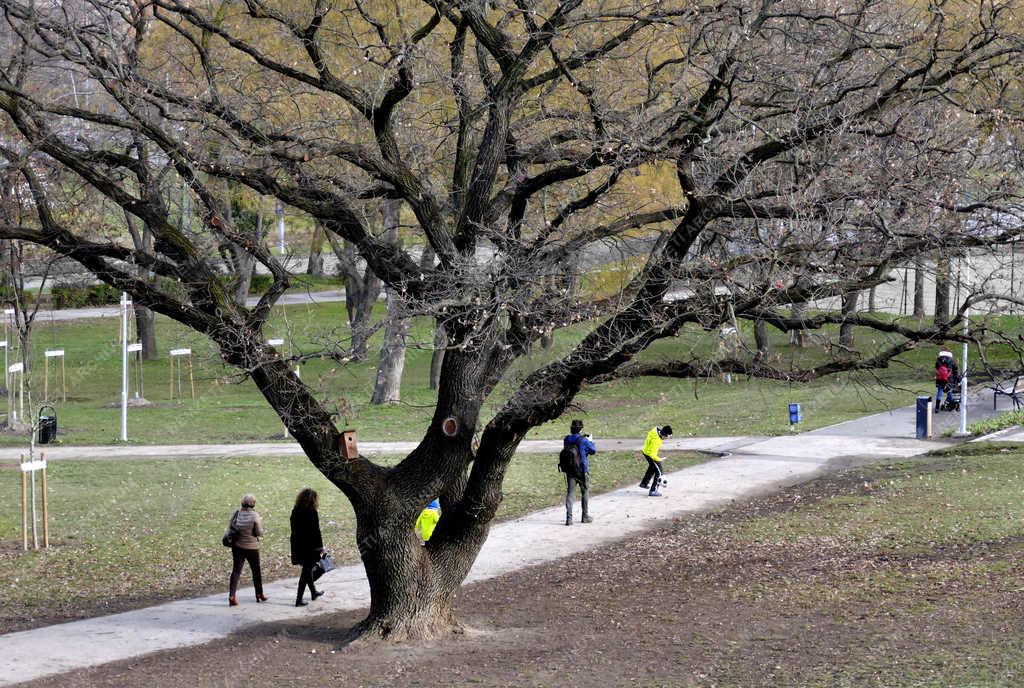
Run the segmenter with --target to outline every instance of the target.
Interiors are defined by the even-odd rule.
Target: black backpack
[[[573,477],[579,477],[583,475],[582,460],[577,444],[574,443],[563,447],[559,454],[559,460],[558,467],[561,472]]]

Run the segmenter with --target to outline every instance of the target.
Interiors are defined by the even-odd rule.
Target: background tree
[[[386,294],[386,310],[384,334],[371,402],[378,405],[398,402],[402,399],[400,394],[402,374],[404,367],[409,321],[404,312],[404,299],[390,285],[385,288]],[[386,200],[382,206],[383,241],[396,248],[401,248],[400,227],[400,212],[401,206],[396,200]]]
[[[0,237],[34,242],[78,261],[105,282],[132,293],[137,301],[210,337],[224,361],[249,375],[316,467],[348,497],[356,514],[358,546],[371,588],[371,609],[360,631],[395,638],[443,633],[457,625],[451,605],[483,542],[502,497],[502,480],[528,430],[565,412],[582,386],[637,373],[701,378],[719,371],[795,380],[883,365],[918,343],[955,338],[962,311],[935,325],[843,312],[834,301],[886,281],[890,268],[926,253],[988,246],[1016,238],[1019,190],[1012,181],[951,194],[942,211],[964,219],[942,234],[894,218],[894,207],[913,219],[933,212],[934,188],[953,189],[984,172],[985,158],[963,154],[984,128],[1008,128],[1019,114],[1019,2],[899,4],[860,0],[730,0],[714,5],[674,2],[504,4],[269,2],[62,3],[58,7],[0,0],[9,29],[0,75],[0,107],[17,133],[18,154],[58,166],[152,228],[152,252],[113,237],[97,242],[55,210],[65,199],[58,185],[32,184],[36,226],[0,225]],[[373,278],[404,299],[405,313],[434,317],[445,336],[435,412],[417,448],[395,466],[341,458],[329,409],[264,340],[262,329],[291,275],[234,213],[225,186],[276,198],[321,223],[332,242],[345,242]],[[659,361],[634,360],[653,344],[689,329],[715,330],[737,318],[799,332],[843,323],[887,333],[886,344],[805,368],[786,368],[740,356],[712,362],[694,353]],[[169,168],[187,184],[203,226],[186,237],[165,206],[125,181],[144,161],[123,140],[142,138],[155,150],[148,165]],[[214,248],[227,242],[270,271],[272,282],[252,308],[239,303],[221,278]],[[625,287],[611,296],[594,286],[576,258],[640,235],[647,248],[624,259]],[[384,198],[399,201],[436,261],[426,264],[384,237],[369,218]],[[577,345],[541,368],[517,376],[513,365],[553,329],[587,322]],[[36,77],[70,66],[83,70],[102,93],[84,106],[36,89]],[[444,514],[428,547],[420,547],[411,526],[422,506],[439,494]],[[138,277],[136,265],[181,286],[178,292]],[[509,390],[490,419],[480,414],[501,383]],[[86,139],[67,134],[66,123],[90,122]]]
[[[156,334],[156,324],[155,313],[144,305],[133,302],[133,306],[138,340],[142,346],[142,359],[147,360],[157,360],[159,356]],[[135,250],[144,253],[151,253],[153,249],[153,233],[148,226],[136,221],[131,214],[125,213],[126,226]],[[137,272],[140,279],[152,281],[156,278],[152,273],[140,267]]]
[[[324,275],[323,260],[322,254],[325,240],[325,234],[323,228],[319,223],[315,223],[310,243],[309,255],[307,261],[306,274],[316,276]]]
[[[923,319],[925,316],[925,282],[924,261],[920,257],[914,260],[914,264],[913,273],[914,277],[913,288],[913,314],[915,318]]]
[[[346,308],[351,335],[350,352],[351,360],[362,361],[368,357],[368,347],[369,339],[373,332],[372,325],[372,313],[381,291],[382,281],[366,261],[360,259],[355,245],[345,240],[331,238],[330,242],[338,262],[338,269],[344,283]]]

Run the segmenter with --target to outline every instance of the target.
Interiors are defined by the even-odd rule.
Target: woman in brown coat
[[[255,495],[245,494],[241,501],[241,507],[232,518],[232,528],[235,534],[231,549],[232,553],[233,565],[229,583],[229,606],[237,606],[236,594],[239,580],[244,563],[248,562],[251,571],[257,602],[264,602],[268,599],[263,593],[259,551],[260,539],[264,533],[261,518],[254,508],[256,503]]]

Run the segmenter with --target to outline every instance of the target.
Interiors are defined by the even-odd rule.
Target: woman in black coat
[[[301,566],[296,602],[297,607],[308,605],[302,598],[307,585],[313,600],[325,593],[316,590],[311,573],[312,567],[320,558],[324,550],[318,515],[319,500],[317,492],[310,488],[305,488],[298,493],[295,504],[290,516],[291,532],[290,538],[292,563]]]

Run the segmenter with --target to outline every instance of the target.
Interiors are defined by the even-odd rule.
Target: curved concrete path
[[[767,439],[735,438],[676,440],[673,445],[690,441],[704,449],[735,452],[730,455],[669,474],[664,498],[649,498],[645,491],[632,486],[591,498],[595,521],[614,520],[615,528],[564,527],[564,507],[554,507],[494,526],[466,582],[480,581],[531,565],[540,564],[639,533],[663,520],[693,512],[708,510],[808,480],[834,468],[853,462],[909,457],[951,444],[952,440],[920,441],[913,438],[912,410],[900,409],[808,433]],[[0,636],[0,686],[136,657],[157,651],[206,643],[252,625],[307,618],[320,614],[365,608],[370,598],[362,566],[345,566],[325,576],[323,587],[329,594],[304,609],[293,607],[296,579],[277,580],[265,587],[271,602],[256,605],[251,588],[239,591],[240,607],[228,608],[224,593],[154,607]],[[599,440],[599,448],[610,451],[611,447]],[[939,423],[953,423],[951,413]]]
[[[44,324],[49,322],[96,318],[120,318],[120,305],[107,306],[63,309],[55,310],[40,310],[37,314],[35,322]],[[299,291],[283,294],[275,304],[279,306],[333,302],[345,301],[345,290],[325,290],[327,291],[303,292]],[[247,305],[251,307],[258,303],[260,297],[247,297]]]
[[[137,458],[174,459],[219,456],[286,456],[303,454],[301,447],[295,441],[261,443],[173,445],[72,446],[50,445],[36,447],[36,453],[43,452],[48,460],[103,460]],[[665,451],[725,451],[760,438],[750,436],[729,437],[687,437],[670,439],[664,444]],[[368,456],[410,453],[419,443],[414,441],[391,442],[358,441],[359,451]],[[520,453],[546,453],[557,454],[562,445],[561,440],[525,440],[517,448]],[[644,443],[642,439],[597,439],[601,451],[639,451]],[[22,448],[2,448],[0,452],[0,462],[17,461],[27,450]]]

